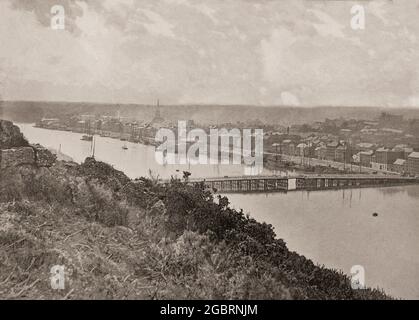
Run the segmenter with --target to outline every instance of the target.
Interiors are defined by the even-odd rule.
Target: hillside
[[[192,187],[176,179],[166,186],[149,179],[131,180],[122,173],[103,163],[87,158],[83,164],[57,161],[52,167],[39,167],[35,165],[20,165],[0,170],[0,299],[61,299],[300,299],[387,299],[387,295],[377,290],[352,290],[348,278],[340,272],[316,265],[306,258],[288,250],[284,240],[277,239],[271,225],[260,223],[238,211],[231,209],[227,198],[215,196],[203,186]],[[66,290],[52,290],[50,286],[50,270],[53,265],[64,265],[66,272]]]
[[[323,121],[327,118],[332,119],[342,117],[349,119],[376,119],[383,111],[403,115],[407,118],[419,118],[419,110],[411,108],[399,108],[395,109],[372,107],[345,107],[331,106],[311,107],[263,106],[231,105],[164,105],[160,107],[162,116],[167,120],[173,121],[184,120],[193,120],[197,123],[204,124],[218,124],[222,118],[224,123],[251,122],[259,120],[266,124],[275,125],[286,125],[310,123],[314,121]],[[0,101],[0,117],[20,122],[36,122],[43,117],[50,118],[66,118],[74,115],[89,114],[115,116],[118,109],[122,117],[132,118],[143,121],[150,121],[154,116],[156,109],[156,105],[126,104],[92,103],[20,101]]]

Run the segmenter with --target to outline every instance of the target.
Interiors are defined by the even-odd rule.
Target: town
[[[402,116],[383,112],[374,120],[345,119],[341,118],[289,126],[264,124],[258,120],[233,123],[214,124],[210,123],[198,124],[191,120],[186,121],[186,130],[199,128],[209,133],[214,128],[238,129],[251,128],[264,129],[264,160],[266,168],[275,170],[290,169],[302,170],[307,172],[346,173],[397,174],[405,176],[419,176],[419,119],[406,119]],[[165,120],[161,113],[159,104],[156,105],[153,118],[149,122],[122,116],[118,113],[114,116],[94,114],[86,114],[69,116],[61,118],[42,118],[35,126],[48,129],[63,130],[84,133],[83,140],[91,140],[92,135],[97,135],[138,143],[157,146],[155,138],[156,134],[161,127],[176,130],[178,125],[176,121]]]
[[[285,132],[266,132],[267,145],[277,154],[281,154],[285,158],[296,163],[300,162],[304,166],[323,166],[332,167],[344,171],[352,172],[356,170],[369,173],[395,173],[414,176],[419,174],[419,123],[419,119],[413,119],[405,120],[402,116],[383,113],[375,120],[347,120],[339,119],[331,120],[327,119],[323,122],[288,127]]]

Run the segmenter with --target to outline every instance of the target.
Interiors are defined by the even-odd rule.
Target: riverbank
[[[144,134],[140,135],[138,134],[134,136],[132,133],[117,132],[113,131],[105,130],[93,130],[88,131],[84,128],[71,127],[65,126],[51,126],[35,124],[34,127],[37,128],[54,131],[70,132],[84,134],[94,135],[102,137],[135,143],[151,146],[157,146],[154,138],[155,130],[148,130],[145,132],[149,133],[149,136]]]

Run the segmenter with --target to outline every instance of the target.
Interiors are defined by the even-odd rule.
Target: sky
[[[74,101],[151,104],[158,99],[164,104],[229,104],[293,106],[344,106],[419,107],[419,0],[377,0],[367,1],[297,0],[0,0],[0,95],[5,100]],[[359,3],[365,8],[365,30],[351,29],[351,7]],[[51,29],[51,7],[58,4],[65,8],[65,30]]]

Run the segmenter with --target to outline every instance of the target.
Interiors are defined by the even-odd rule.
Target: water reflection
[[[417,247],[419,240],[419,220],[417,214],[419,203],[419,186],[414,186],[390,187],[377,189],[371,188],[321,191],[300,191],[265,195],[257,194],[233,194],[227,195],[235,208],[241,208],[259,221],[264,221],[273,225],[277,236],[285,240],[290,249],[302,254],[316,262],[348,273],[353,265],[364,265],[366,272],[366,282],[368,286],[383,288],[389,293],[397,297],[408,298],[419,298],[419,254]],[[378,213],[377,217],[372,216],[374,212]]]
[[[419,189],[417,188],[406,188],[406,191],[409,196],[413,198],[419,198]]]
[[[405,187],[391,187],[376,189],[383,195],[391,195],[404,194],[410,197],[415,198],[419,198],[419,189],[414,186],[407,186]]]

